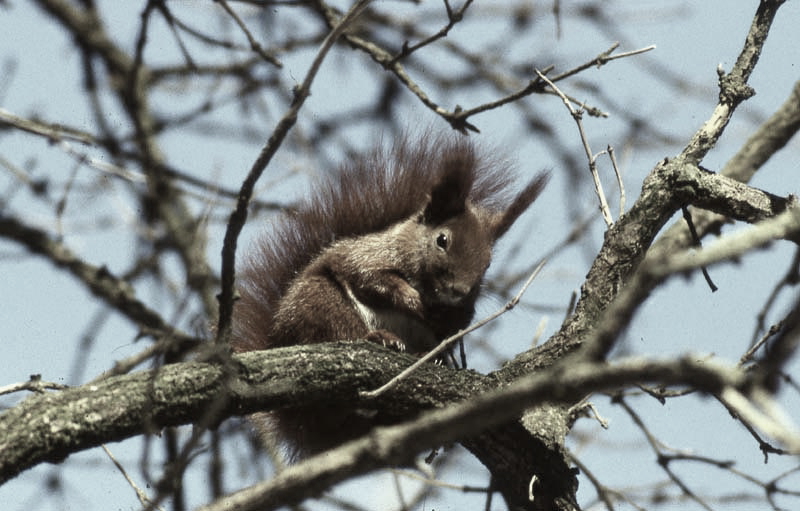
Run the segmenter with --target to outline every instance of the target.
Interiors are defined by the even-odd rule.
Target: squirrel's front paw
[[[405,352],[407,349],[406,343],[398,336],[392,332],[384,329],[380,329],[378,330],[374,330],[368,333],[366,337],[368,341],[376,343],[399,352]]]
[[[407,286],[400,294],[397,305],[406,312],[418,318],[423,319],[424,317],[424,306],[419,292],[411,286]]]

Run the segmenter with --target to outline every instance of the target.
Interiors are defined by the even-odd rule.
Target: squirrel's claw
[[[397,335],[385,329],[380,329],[378,330],[373,330],[367,334],[366,339],[371,342],[374,342],[383,346],[402,353],[407,351],[406,343]]]

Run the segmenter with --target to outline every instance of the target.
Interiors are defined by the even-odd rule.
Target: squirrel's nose
[[[445,289],[440,298],[442,302],[448,305],[457,305],[461,303],[471,290],[470,286],[458,283],[454,283]]]
[[[453,295],[458,297],[459,301],[465,297],[469,294],[471,289],[469,285],[463,284],[459,284],[457,283],[453,285],[452,291]]]

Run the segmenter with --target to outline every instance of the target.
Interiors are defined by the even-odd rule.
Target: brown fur
[[[233,347],[239,352],[291,345],[365,338],[415,354],[430,350],[437,342],[469,325],[482,280],[490,261],[492,246],[539,195],[548,177],[541,174],[516,196],[510,197],[511,173],[507,167],[479,158],[473,145],[464,139],[429,137],[420,141],[402,141],[387,153],[378,152],[350,164],[319,185],[308,201],[265,236],[246,260],[240,276],[240,300],[235,307]],[[353,411],[296,409],[269,414],[273,428],[301,455],[316,453],[363,434],[377,421]]]

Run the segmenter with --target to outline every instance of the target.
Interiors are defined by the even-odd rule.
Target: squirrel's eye
[[[437,236],[436,241],[436,243],[439,248],[447,250],[449,243],[449,239],[446,233],[441,233]]]

